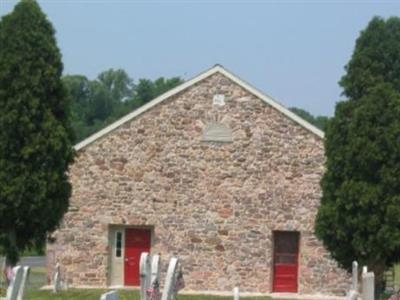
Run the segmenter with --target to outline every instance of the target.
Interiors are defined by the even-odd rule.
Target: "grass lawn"
[[[99,300],[101,295],[107,290],[99,289],[71,289],[67,291],[63,291],[57,294],[53,294],[52,291],[46,290],[39,290],[40,287],[46,284],[46,269],[42,268],[33,268],[30,275],[25,296],[25,300]],[[178,300],[232,300],[233,296],[222,297],[220,296],[198,295],[178,295]],[[135,290],[120,290],[120,300],[140,300],[139,291]],[[252,298],[244,298],[247,300],[271,300],[267,297],[254,297]]]
[[[26,296],[26,300],[87,300],[99,300],[101,295],[105,290],[90,289],[82,290],[71,290],[73,289],[67,291],[63,291],[57,294],[53,294],[52,291],[30,290]],[[123,300],[131,299],[132,300],[139,300],[139,294],[136,292],[129,292],[122,291],[120,294],[120,299]]]
[[[61,292],[58,294],[54,294],[50,291],[44,291],[32,290],[27,294],[26,299],[29,300],[94,300],[99,300],[101,295],[106,290],[89,289],[84,290],[72,290]],[[178,300],[232,300],[234,297],[225,297],[202,295],[178,295]],[[138,300],[140,299],[138,291],[125,291],[120,291],[120,300]],[[244,298],[250,300],[270,300],[270,298],[264,297],[259,297],[255,298]]]
[[[396,287],[400,287],[400,264],[397,264],[394,266],[395,270],[395,279],[394,277],[395,285]]]

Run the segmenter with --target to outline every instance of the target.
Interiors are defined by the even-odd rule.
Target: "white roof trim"
[[[102,137],[106,135],[122,125],[145,112],[154,106],[171,97],[202,80],[218,72],[224,75],[268,104],[314,134],[321,138],[324,138],[324,132],[295,114],[272,98],[266,95],[231,73],[218,64],[212,68],[191,79],[163,94],[111,124],[75,145],[74,148],[78,151]]]

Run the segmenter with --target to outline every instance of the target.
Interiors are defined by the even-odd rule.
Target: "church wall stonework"
[[[267,293],[272,291],[273,231],[280,230],[300,232],[299,294],[323,294],[343,296],[350,283],[349,274],[338,267],[314,235],[314,223],[321,196],[320,182],[324,169],[324,155],[323,140],[288,118],[221,74],[216,73],[157,105],[79,151],[70,171],[70,178],[73,188],[70,211],[65,215],[63,225],[54,235],[56,242],[48,245],[49,268],[60,261],[65,276],[72,286],[107,286],[109,273],[108,257],[109,253],[108,233],[111,225],[147,226],[153,229],[152,252],[161,254],[165,273],[167,260],[174,254],[179,256],[183,263],[186,290],[203,291],[230,291],[238,284],[243,292]],[[232,142],[222,143],[203,141],[203,131],[213,121],[222,124],[232,132]],[[214,94],[224,94],[225,106],[213,106],[212,99]]]

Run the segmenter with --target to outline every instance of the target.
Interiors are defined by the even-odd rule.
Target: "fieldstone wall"
[[[343,295],[350,284],[349,275],[338,267],[312,233],[321,195],[319,183],[324,170],[324,153],[322,140],[222,75],[217,73],[158,105],[80,151],[70,171],[73,193],[70,212],[66,214],[63,226],[55,233],[56,243],[48,246],[50,267],[59,260],[69,282],[74,286],[106,286],[108,282],[108,232],[110,224],[123,225],[149,226],[154,229],[152,252],[161,254],[164,264],[172,254],[178,254],[183,263],[187,290],[230,291],[238,284],[243,292],[272,292],[272,234],[274,230],[295,230],[300,232],[299,292],[306,294],[317,293]],[[202,142],[203,131],[209,123],[217,121],[232,130],[233,143]],[[225,106],[213,107],[212,100],[215,93],[225,95]]]

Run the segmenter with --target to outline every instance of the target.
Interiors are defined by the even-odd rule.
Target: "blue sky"
[[[107,68],[124,68],[134,79],[179,76],[188,79],[218,63],[285,105],[303,108],[315,114],[333,115],[335,103],[341,99],[341,90],[337,83],[344,72],[344,66],[350,58],[357,36],[374,15],[385,17],[400,15],[400,1],[350,1],[331,0],[285,1],[251,0],[247,1],[197,0],[152,1],[118,0],[114,1],[66,0],[38,1],[56,29],[58,42],[62,52],[66,74],[83,74],[91,78]],[[17,1],[0,0],[0,15],[10,12]]]

